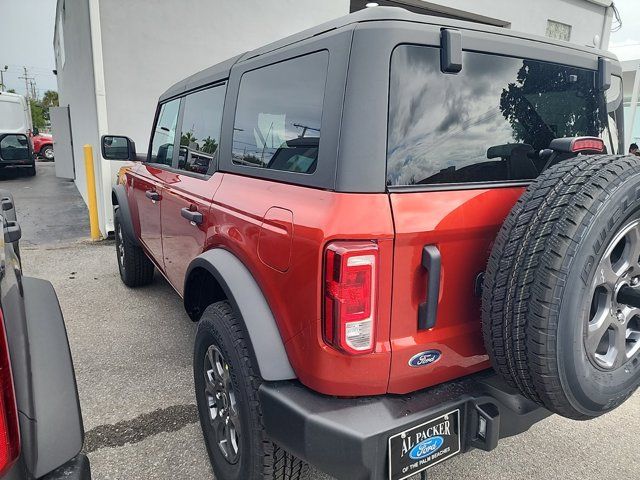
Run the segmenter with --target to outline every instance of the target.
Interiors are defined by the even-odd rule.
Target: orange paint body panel
[[[406,393],[468,375],[489,367],[481,332],[480,298],[474,292],[476,276],[484,271],[493,241],[502,223],[524,189],[519,187],[475,190],[443,191],[390,194],[395,224],[395,247],[393,281],[393,299],[391,329],[391,342],[393,357],[388,391],[392,393]],[[441,272],[439,299],[436,326],[430,330],[418,331],[418,305],[426,300],[427,273],[420,264],[424,245],[437,245],[441,256]],[[431,365],[415,368],[408,363],[413,355],[427,350],[438,350],[442,354],[439,360]]]
[[[248,268],[261,288],[275,318],[290,361],[301,382],[319,392],[334,395],[365,395],[386,393],[391,362],[391,350],[389,341],[391,304],[391,275],[393,251],[393,224],[387,194],[352,194],[338,193],[229,174],[226,174],[214,198],[207,223],[214,229],[207,237],[207,248],[223,247],[234,253]],[[388,273],[380,276],[379,291],[384,293],[378,301],[377,334],[374,353],[360,356],[348,356],[325,344],[321,334],[323,271],[323,257],[325,245],[331,240],[377,240],[380,250],[381,271]],[[269,262],[284,264],[284,255],[275,254],[275,245],[262,243],[259,260],[258,245],[265,240],[263,222],[272,217],[274,207],[280,210],[276,218],[268,221],[279,225],[276,232],[267,236],[269,242],[275,241],[275,235],[282,235],[278,242],[284,247],[287,228],[281,210],[291,210],[293,219],[290,264],[286,271],[275,268]]]

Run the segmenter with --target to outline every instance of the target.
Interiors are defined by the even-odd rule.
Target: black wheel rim
[[[125,270],[125,264],[124,260],[125,256],[124,241],[122,227],[118,224],[116,231],[116,247],[118,259],[119,266],[122,272],[126,271]]]
[[[584,337],[585,349],[590,360],[598,369],[612,371],[621,368],[628,368],[627,364],[633,360],[640,350],[640,306],[634,297],[640,298],[640,220],[636,219],[625,224],[607,246],[604,254],[599,262],[591,289],[591,306],[587,319]]]
[[[237,463],[240,453],[240,421],[235,393],[231,381],[230,368],[221,351],[213,344],[207,350],[204,361],[204,391],[208,416],[209,424],[218,448],[227,462],[233,464]]]

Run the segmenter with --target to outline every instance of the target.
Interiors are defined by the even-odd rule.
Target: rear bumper
[[[87,456],[83,454],[79,454],[79,455],[54,471],[44,476],[41,480],[91,480],[90,464]]]
[[[29,159],[31,160],[12,160],[8,161],[6,160],[0,161],[0,168],[26,167],[30,167],[35,165],[35,160],[33,159]]]
[[[293,381],[266,383],[259,388],[266,430],[273,440],[287,450],[322,470],[340,479],[359,480],[375,480],[388,478],[388,441],[390,436],[459,408],[461,415],[461,442],[462,452],[475,448],[493,450],[500,439],[521,433],[551,414],[509,387],[492,370],[408,395],[389,395],[377,397],[342,399],[318,394]],[[477,432],[481,416],[486,420],[486,433],[483,439]]]

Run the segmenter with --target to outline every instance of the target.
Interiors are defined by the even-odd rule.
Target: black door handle
[[[438,248],[434,245],[427,245],[423,247],[422,256],[422,265],[428,272],[427,300],[419,305],[418,316],[418,330],[425,330],[433,328],[436,323],[440,286],[441,266],[441,256]]]
[[[159,201],[161,198],[160,194],[157,192],[153,190],[147,190],[145,193],[146,197],[152,200],[153,201]]]
[[[192,210],[188,207],[186,207],[181,209],[181,216],[184,218],[197,225],[201,224],[203,221],[203,216],[200,212]]]

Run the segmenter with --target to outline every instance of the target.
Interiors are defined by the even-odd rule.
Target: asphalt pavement
[[[87,240],[89,233],[83,204],[72,183],[60,181],[52,175],[51,165],[39,166],[37,177],[1,177],[0,185],[14,194],[25,237],[22,247],[24,274],[50,280],[56,288],[65,317],[76,370],[86,433],[85,450],[90,457],[94,479],[150,480],[155,479],[213,479],[197,421],[192,378],[192,346],[196,327],[186,316],[179,297],[158,273],[150,286],[135,290],[124,287],[119,278],[113,241],[93,243]],[[623,407],[592,422],[574,422],[555,416],[535,425],[528,433],[502,441],[497,449],[490,453],[475,451],[434,467],[429,474],[430,480],[529,479],[588,479],[607,480],[640,478],[640,456],[638,450],[640,423],[640,394],[636,394]],[[85,226],[66,234],[61,233],[60,225],[81,225]],[[314,471],[313,480],[329,480],[326,475]]]

